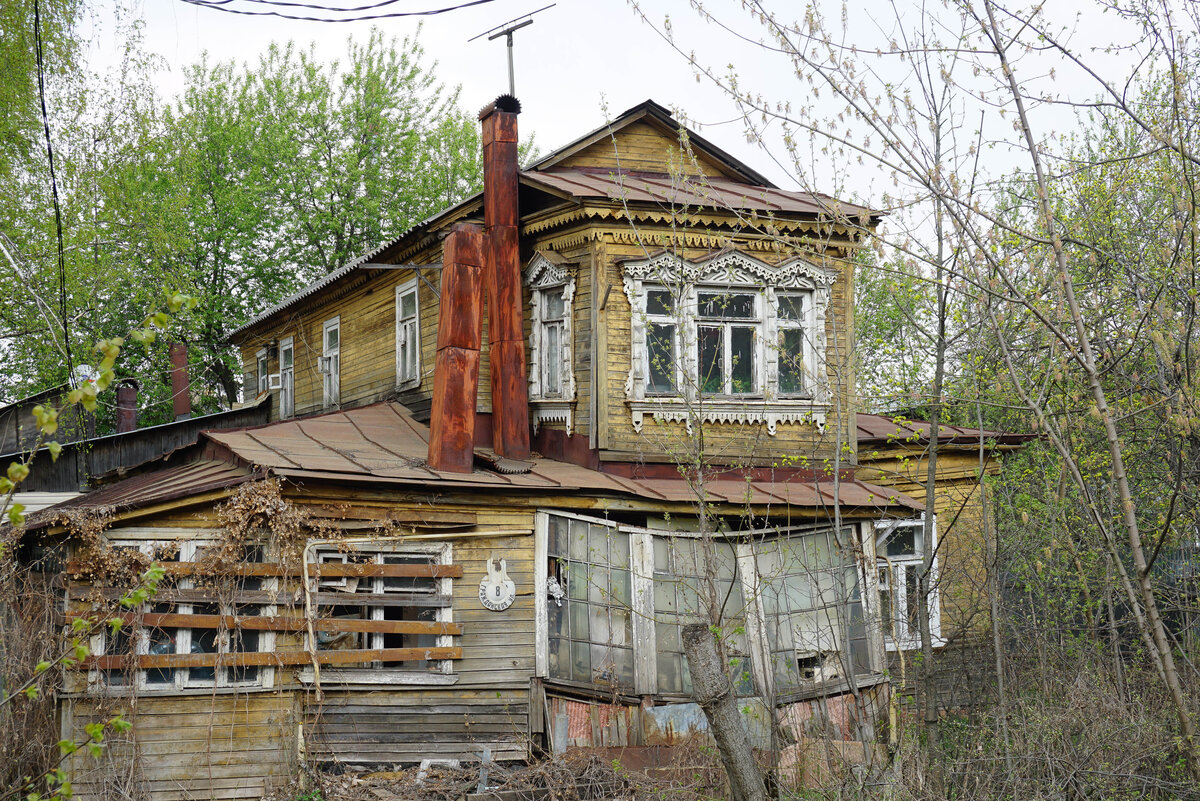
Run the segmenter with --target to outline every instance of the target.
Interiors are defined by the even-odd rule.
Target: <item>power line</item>
[[[72,375],[73,369],[69,337],[67,306],[66,279],[62,218],[45,96],[43,47],[40,31],[40,8],[38,0],[34,0],[35,57],[37,73],[40,106],[49,165],[51,187],[56,227],[60,299],[60,312],[63,331],[64,353],[68,377]]]
[[[495,0],[471,0],[452,6],[416,11],[398,11],[379,14],[348,17],[317,17],[288,14],[275,11],[250,11],[232,6],[236,0],[180,0],[188,4],[235,14],[251,16],[271,16],[284,19],[321,22],[353,22],[380,19],[422,16],[433,16],[469,7],[495,2]],[[400,0],[381,0],[377,3],[358,7],[344,8],[275,0],[243,0],[265,5],[302,8],[317,11],[356,12],[387,6]]]

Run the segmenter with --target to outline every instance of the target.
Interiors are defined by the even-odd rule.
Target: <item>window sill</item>
[[[566,427],[566,432],[569,437],[572,433],[573,423],[573,414],[575,402],[574,398],[542,398],[530,397],[529,402],[533,428],[535,435],[542,423],[563,423]]]
[[[790,424],[811,423],[824,432],[828,406],[805,399],[790,398],[771,400],[760,398],[703,397],[693,402],[677,397],[648,397],[643,400],[627,400],[631,412],[634,430],[641,433],[645,416],[649,415],[659,422],[685,423],[690,433],[693,420],[699,419],[703,423],[766,424],[768,435],[775,436],[779,423]]]
[[[922,647],[919,636],[895,640],[885,635],[884,640],[885,650],[889,652],[911,651],[918,650]],[[937,634],[932,634],[931,639],[932,647],[937,648],[945,646],[948,641]]]
[[[456,684],[460,675],[420,671],[362,668],[358,669],[347,669],[321,670],[321,684],[358,685],[405,685],[448,686]],[[314,670],[310,667],[304,667],[298,674],[299,682],[306,684],[315,684]]]

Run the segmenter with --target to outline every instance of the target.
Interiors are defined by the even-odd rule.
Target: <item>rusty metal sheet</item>
[[[31,516],[27,526],[31,529],[42,528],[52,524],[61,514],[76,510],[110,508],[119,511],[165,502],[232,486],[250,479],[253,474],[246,468],[223,461],[205,460],[134,476],[47,508]]]
[[[928,443],[932,427],[928,421],[912,420],[889,416],[858,413],[856,417],[857,423],[857,440],[860,446],[870,444],[899,444],[906,443],[923,444]],[[1023,434],[939,424],[938,442],[945,444],[977,444],[982,439],[1004,445],[1019,445],[1037,438],[1037,434]]]
[[[522,174],[523,181],[581,199],[615,200],[622,199],[628,202],[683,205],[777,213],[794,213],[834,218],[851,215],[856,217],[871,212],[865,207],[840,201],[829,196],[816,193],[790,191],[738,182],[725,178],[713,177],[681,181],[664,174],[621,172],[606,168],[554,168],[542,171],[529,171]]]

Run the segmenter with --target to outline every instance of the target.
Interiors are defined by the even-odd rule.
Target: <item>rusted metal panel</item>
[[[919,420],[908,420],[896,417],[858,413],[856,417],[858,445],[911,443],[920,445],[928,443],[932,429],[931,423]],[[1036,438],[1036,434],[1022,434],[949,425],[939,424],[938,442],[942,444],[978,444],[981,439],[1003,445],[1019,445]]]
[[[438,471],[468,474],[472,472],[474,457],[474,423],[480,359],[479,351],[453,347],[438,349],[435,367],[435,383],[428,452],[429,467]]]

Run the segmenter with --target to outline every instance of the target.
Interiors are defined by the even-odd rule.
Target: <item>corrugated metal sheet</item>
[[[620,173],[606,168],[556,168],[551,170],[522,173],[523,183],[544,186],[550,190],[568,194],[577,199],[624,200],[631,203],[648,203],[736,209],[772,213],[820,215],[826,217],[858,216],[872,213],[865,207],[839,201],[831,197],[814,193],[789,191],[737,182],[723,178],[691,179],[683,181],[664,174],[629,172]]]
[[[478,468],[466,474],[435,471],[426,465],[428,427],[414,420],[402,404],[384,402],[358,408],[240,430],[204,432],[201,436],[229,450],[230,462],[208,460],[139,475],[84,495],[54,509],[109,506],[120,508],[143,506],[236,484],[263,472],[298,481],[331,481],[410,486],[436,486],[449,490],[469,488],[537,492],[585,492],[590,495],[639,498],[672,503],[694,503],[695,492],[683,479],[632,479],[546,458],[533,459],[529,472],[508,474]],[[709,502],[824,509],[839,505],[880,513],[887,510],[924,508],[896,490],[856,481],[748,480],[718,479],[704,484]]]
[[[138,475],[101,488],[48,508],[31,516],[28,524],[31,529],[51,524],[62,513],[88,508],[111,508],[117,511],[164,502],[228,487],[242,482],[253,476],[249,469],[223,461],[203,460]]]
[[[932,427],[930,422],[878,415],[858,413],[856,417],[858,445],[875,444],[912,443],[917,444],[928,443]],[[978,444],[981,437],[985,440],[1004,445],[1020,445],[1038,437],[1034,434],[1021,434],[940,424],[938,434],[938,442],[944,444]]]

